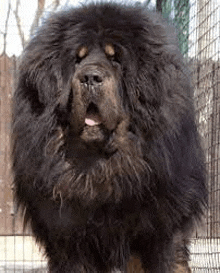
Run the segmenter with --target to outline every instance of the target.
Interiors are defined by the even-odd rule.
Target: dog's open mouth
[[[98,107],[93,103],[90,103],[87,109],[85,119],[85,125],[92,126],[96,126],[102,124],[102,119],[100,114],[99,111]]]
[[[103,119],[99,109],[97,105],[95,103],[91,102],[88,106],[85,114],[84,125],[84,126],[81,132],[80,137],[82,140],[88,144],[89,144],[93,145],[95,141],[95,145],[97,145],[97,143],[104,143],[106,140],[108,136],[107,131],[103,123]]]

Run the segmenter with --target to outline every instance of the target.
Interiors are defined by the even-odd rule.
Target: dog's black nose
[[[103,80],[103,76],[99,73],[96,71],[90,71],[92,72],[88,72],[84,74],[80,75],[79,79],[82,84],[90,85],[94,85],[93,86],[102,84]]]

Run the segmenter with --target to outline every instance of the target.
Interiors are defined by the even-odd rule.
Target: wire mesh
[[[190,16],[189,39],[189,46],[188,57],[192,64],[194,91],[198,125],[202,137],[206,157],[207,175],[209,195],[209,208],[207,212],[203,229],[198,230],[195,237],[192,241],[191,249],[192,267],[192,272],[220,272],[220,219],[220,141],[220,119],[219,115],[220,107],[220,102],[219,98],[220,90],[220,6],[219,1],[211,0],[199,0],[191,2]]]

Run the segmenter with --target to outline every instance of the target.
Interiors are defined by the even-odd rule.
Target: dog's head
[[[154,15],[145,14],[140,8],[136,8],[104,4],[90,6],[59,13],[49,18],[27,47],[21,60],[19,80],[14,99],[13,128],[14,148],[13,152],[14,162],[14,169],[17,174],[18,184],[22,185],[23,178],[40,193],[50,197],[79,198],[85,201],[115,199],[133,195],[143,198],[142,193],[149,189],[150,173],[157,168],[158,176],[162,165],[168,170],[170,164],[166,149],[160,148],[164,136],[172,131],[178,130],[177,125],[183,114],[192,108],[185,91],[189,81],[182,71],[178,50],[169,33]],[[161,153],[160,159],[154,160],[157,153]],[[166,164],[162,164],[162,160],[167,160]],[[153,148],[158,150],[153,154]],[[157,160],[157,167],[153,162]]]

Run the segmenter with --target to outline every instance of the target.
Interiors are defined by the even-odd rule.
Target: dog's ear
[[[56,56],[54,52],[50,52],[44,48],[42,43],[37,39],[33,39],[30,43],[26,49],[22,58],[22,62],[19,68],[20,73],[18,85],[18,91],[21,95],[23,94],[30,102],[35,101],[39,101],[39,103],[45,106],[52,103],[57,97],[59,93],[62,89],[62,80],[59,56]]]
[[[144,26],[142,32],[141,41],[138,52],[139,63],[143,63],[138,68],[136,80],[137,100],[134,106],[140,114],[149,117],[146,119],[139,117],[140,126],[147,131],[153,126],[164,124],[164,128],[169,128],[179,123],[183,115],[194,116],[192,99],[193,91],[190,81],[190,76],[181,53],[179,49],[176,32],[173,26],[168,25],[164,19],[162,19],[160,15],[150,13],[144,22]],[[146,124],[141,123],[146,120]]]
[[[73,29],[71,33],[71,41],[64,41],[64,28],[62,20],[57,16],[52,16],[46,20],[43,26],[42,26],[31,40],[25,49],[21,59],[21,63],[19,69],[20,72],[18,85],[19,93],[31,101],[30,102],[39,100],[39,105],[47,106],[59,102],[63,105],[67,105],[70,88],[70,82],[74,72],[75,68],[76,51],[79,46],[74,35],[76,35],[79,30],[74,24],[72,27]]]

